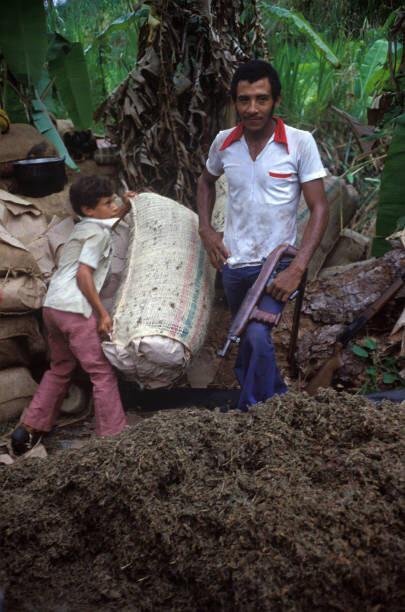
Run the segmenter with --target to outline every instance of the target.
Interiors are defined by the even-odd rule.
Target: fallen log
[[[314,281],[308,284],[303,306],[296,358],[302,380],[309,380],[333,354],[336,338],[343,329],[355,319],[382,294],[385,290],[405,269],[405,249],[395,249],[378,259],[372,259],[340,268],[334,268],[333,274]],[[388,337],[403,308],[404,296],[401,290],[369,324],[359,337],[372,334],[381,339],[381,345],[389,344]],[[345,384],[355,384],[364,369],[364,363],[353,354],[349,345],[342,352],[342,366],[337,373],[338,380]],[[287,305],[279,326],[274,332],[274,338],[281,366],[286,366],[286,350],[292,323],[293,305]]]

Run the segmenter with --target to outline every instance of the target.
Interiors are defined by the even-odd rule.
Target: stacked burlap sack
[[[113,313],[113,331],[111,341],[103,342],[103,348],[107,357],[126,379],[137,383],[144,388],[166,387],[172,384],[186,371],[191,359],[202,345],[206,335],[214,293],[215,272],[209,261],[198,234],[197,214],[172,200],[152,193],[143,193],[132,200],[132,208],[129,214],[130,232],[126,265],[115,301]]]
[[[36,361],[40,357],[43,362],[47,349],[46,340],[41,328],[39,312],[42,306],[48,284],[52,274],[56,267],[60,252],[58,247],[65,242],[73,228],[73,217],[62,218],[69,214],[67,193],[55,194],[41,198],[23,198],[0,189],[0,423],[20,416],[30,401],[37,387],[31,373]],[[73,384],[61,409],[62,415],[75,415],[85,410],[87,402],[85,391]],[[63,237],[60,243],[54,238],[61,233]],[[51,214],[53,209],[59,216]]]
[[[41,307],[46,291],[46,280],[52,272],[53,265],[47,246],[46,232],[49,225],[44,216],[31,202],[0,189],[0,422],[19,416],[30,400],[37,386],[28,369],[38,355],[45,352],[46,348],[35,313]]]

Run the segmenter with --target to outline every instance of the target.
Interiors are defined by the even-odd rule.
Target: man
[[[247,291],[257,278],[264,260],[273,249],[281,244],[294,244],[296,239],[297,211],[301,190],[305,197],[310,213],[299,251],[294,259],[282,259],[276,271],[277,275],[267,288],[267,294],[262,297],[259,307],[268,312],[279,313],[290,296],[297,288],[312,256],[320,242],[328,221],[328,206],[322,180],[326,173],[322,165],[315,141],[310,133],[285,125],[282,120],[273,116],[280,99],[281,87],[278,74],[270,64],[261,60],[252,60],[236,69],[231,85],[231,94],[240,122],[235,128],[219,132],[211,146],[206,166],[198,181],[197,203],[199,216],[199,233],[214,267],[221,271],[226,297],[234,317]],[[244,411],[251,405],[288,390],[278,370],[269,327],[262,323],[251,321],[240,343],[235,369],[241,388],[238,408]],[[215,201],[215,182],[224,172],[228,183],[228,197],[224,234],[215,231],[211,225],[211,216]]]

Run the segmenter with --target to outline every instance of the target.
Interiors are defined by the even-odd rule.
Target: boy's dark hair
[[[258,59],[254,59],[238,66],[233,76],[231,83],[231,96],[233,101],[235,102],[238,82],[243,80],[252,83],[264,78],[268,78],[271,88],[272,97],[275,102],[277,101],[281,94],[281,83],[277,72],[270,63]]]
[[[73,209],[76,214],[82,216],[85,214],[81,208],[86,207],[94,209],[102,197],[110,197],[114,193],[112,185],[109,179],[105,177],[94,175],[90,176],[84,176],[79,178],[71,185],[69,193],[70,201]]]

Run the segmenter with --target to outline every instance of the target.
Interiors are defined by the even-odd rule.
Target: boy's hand
[[[138,194],[138,192],[130,191],[128,191],[124,193],[121,198],[124,204],[130,206],[130,198],[133,198],[137,196]]]
[[[130,198],[135,198],[138,194],[137,192],[129,191],[125,192],[121,197],[122,202],[123,200],[123,206],[119,209],[118,216],[121,218],[125,216],[131,209],[131,205]]]
[[[98,324],[97,329],[100,336],[108,336],[112,330],[112,320],[108,312],[106,312],[99,316]]]

